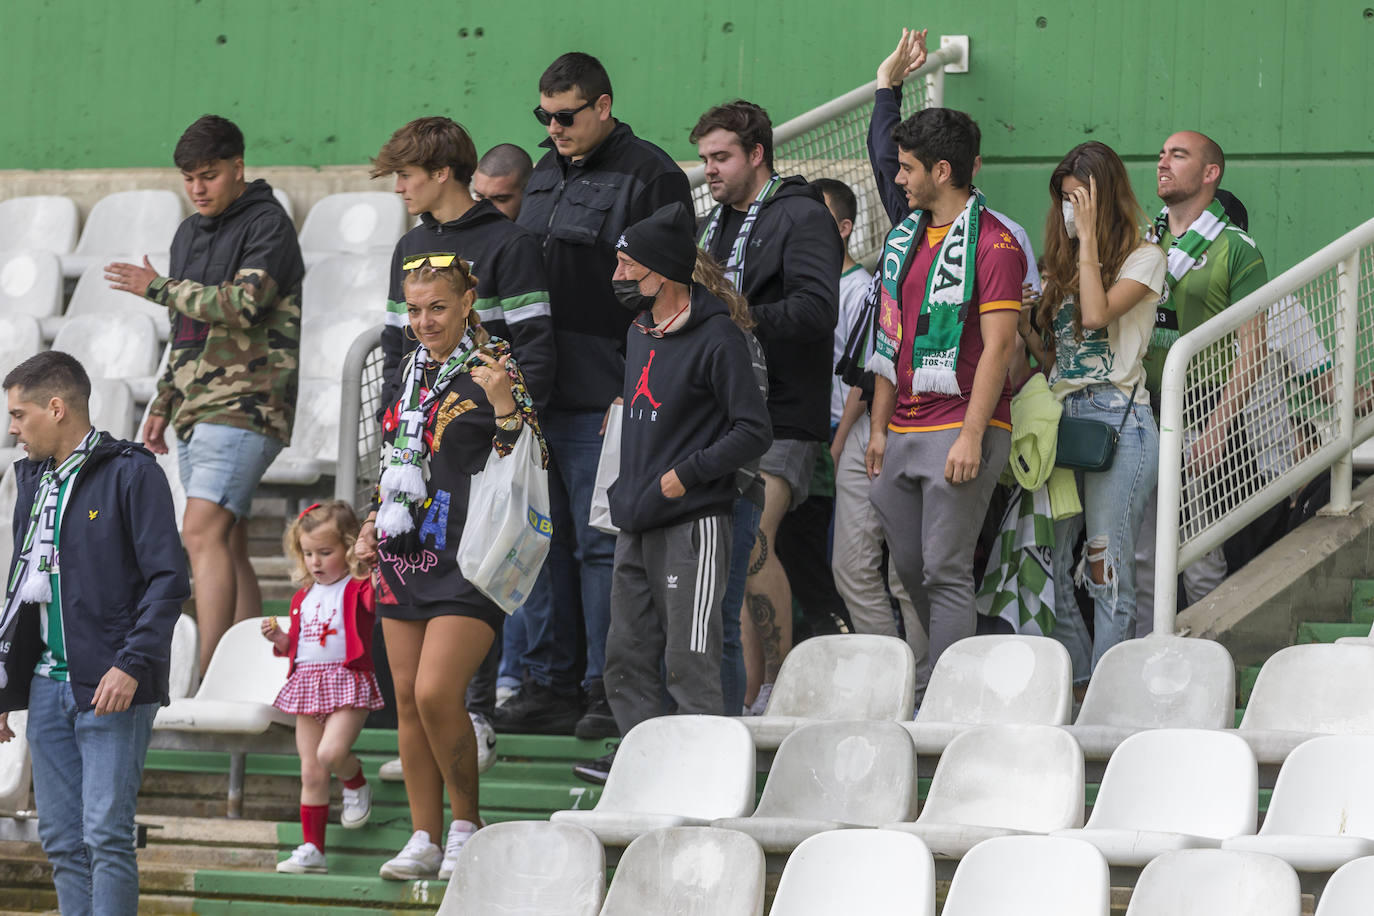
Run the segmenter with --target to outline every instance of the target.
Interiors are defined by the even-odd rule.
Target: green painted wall
[[[395,127],[414,116],[443,112],[466,123],[481,148],[506,139],[534,147],[543,135],[531,116],[539,72],[559,52],[577,47],[602,57],[617,89],[616,113],[681,160],[693,157],[685,135],[705,106],[740,94],[762,103],[779,122],[868,79],[913,7],[887,0],[699,0],[687,3],[428,0],[388,3],[359,0],[3,0],[0,60],[0,168],[85,168],[166,165],[180,129],[206,110],[231,116],[246,130],[253,163],[312,165],[364,163]],[[1045,211],[1047,170],[1074,144],[1088,138],[1110,143],[1129,161],[1143,204],[1154,207],[1152,161],[1162,139],[1175,128],[1195,127],[1213,134],[1231,157],[1225,184],[1249,204],[1253,231],[1274,266],[1282,268],[1374,213],[1374,0],[1156,0],[1129,4],[1080,0],[987,0],[931,7],[928,19],[905,23],[972,36],[972,71],[947,80],[947,104],[969,111],[984,127],[985,186],[993,203],[1028,225],[1034,238]]]

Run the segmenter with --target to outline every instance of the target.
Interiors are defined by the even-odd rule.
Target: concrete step
[[[1301,644],[1312,643],[1333,643],[1339,638],[1352,636],[1359,637],[1366,637],[1370,634],[1371,625],[1366,623],[1303,622],[1299,624],[1297,632],[1297,643]]]
[[[1353,622],[1374,625],[1374,579],[1353,579],[1351,589],[1351,618]]]

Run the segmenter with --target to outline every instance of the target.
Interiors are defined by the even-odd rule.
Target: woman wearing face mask
[[[605,681],[609,702],[622,736],[642,720],[662,714],[661,664],[667,670],[667,689],[680,713],[721,714],[722,603],[730,555],[731,513],[736,497],[736,472],[759,458],[771,443],[771,426],[744,332],[752,324],[745,301],[723,280],[711,290],[692,281],[698,255],[690,212],[675,202],[627,229],[619,241],[613,285],[622,303],[638,313],[627,334],[619,478],[608,492],[612,519],[620,529],[615,555]]]
[[[1134,195],[1122,162],[1110,147],[1092,141],[1073,148],[1050,175],[1051,209],[1046,219],[1044,289],[1034,317],[1041,334],[1028,340],[1067,416],[1101,421],[1122,430],[1112,465],[1105,472],[1078,472],[1084,512],[1055,523],[1054,570],[1057,620],[1053,635],[1067,647],[1073,662],[1075,684],[1084,686],[1103,652],[1130,635],[1135,617],[1134,546],[1150,491],[1157,483],[1158,435],[1144,383],[1143,360],[1154,325],[1155,306],[1164,288],[1166,259],[1161,249],[1141,238],[1146,218]],[[1094,602],[1095,635],[1091,640],[1074,598],[1074,581],[1085,585]],[[1071,569],[1075,544],[1086,525],[1083,559],[1076,570]]]

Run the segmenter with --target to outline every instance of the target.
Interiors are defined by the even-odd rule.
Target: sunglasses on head
[[[533,109],[533,113],[538,122],[545,127],[549,126],[551,122],[556,120],[562,127],[571,127],[577,114],[586,109],[591,107],[593,103],[589,101],[577,108],[550,112],[540,106]]]
[[[438,269],[444,269],[455,268],[466,271],[458,255],[451,253],[430,253],[414,255],[404,260],[402,266],[403,271],[409,272],[427,266]]]

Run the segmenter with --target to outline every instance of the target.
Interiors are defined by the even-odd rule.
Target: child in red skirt
[[[324,830],[328,818],[331,771],[344,781],[341,827],[358,828],[367,822],[371,809],[371,791],[352,747],[370,710],[384,706],[374,672],[370,646],[375,616],[375,595],[367,568],[352,551],[360,526],[352,507],[340,500],[309,506],[288,529],[283,538],[284,551],[294,563],[294,579],[304,586],[292,599],[289,630],[283,631],[272,616],[263,619],[262,633],[273,645],[276,654],[291,657],[290,675],[273,705],[297,716],[296,741],[301,763],[301,823],[305,842],[276,867],[283,873],[326,873]]]

